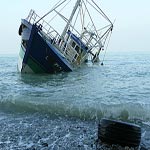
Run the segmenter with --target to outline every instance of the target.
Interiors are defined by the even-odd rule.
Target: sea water
[[[93,64],[89,62],[75,71],[67,73],[51,74],[21,74],[17,72],[17,63],[18,59],[17,55],[4,55],[0,56],[0,149],[5,150],[53,150],[91,150],[96,149],[97,132],[98,124],[101,118],[109,118],[134,123],[142,127],[142,136],[141,145],[147,149],[150,149],[150,52],[129,52],[117,52],[109,53],[106,56],[103,67],[100,63]]]

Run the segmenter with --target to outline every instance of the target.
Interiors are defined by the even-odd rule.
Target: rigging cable
[[[57,4],[47,13],[36,22],[36,24],[48,15],[54,10],[64,3],[66,0],[65,0],[59,4]],[[58,1],[60,2],[62,0]]]
[[[98,37],[99,38],[100,38],[98,34],[97,30],[95,26],[91,16],[84,1],[84,0],[83,1],[83,2],[87,11],[88,14],[90,18],[95,30]]]
[[[61,14],[55,10],[54,10],[58,15],[62,17],[62,19],[66,22],[68,22],[68,19],[66,18]],[[74,29],[78,34],[80,34],[75,28]],[[73,27],[70,23],[70,27],[72,27],[73,29]]]
[[[92,1],[95,5],[102,13],[108,21],[112,24],[113,24],[107,16],[97,4],[92,0]],[[94,7],[94,6],[93,5],[93,7]],[[97,9],[96,8],[96,10],[97,10]]]
[[[109,21],[105,15],[100,11],[102,10],[99,11],[94,5],[93,7],[93,3],[92,5],[88,0],[88,2],[99,14],[100,12],[100,15],[104,18],[109,22]]]
[[[105,40],[104,43],[105,45],[107,38],[108,37],[109,35],[108,41],[108,42],[106,46],[106,48],[103,59],[101,64],[102,66],[106,55],[106,51],[108,47],[112,33],[113,27],[116,20],[113,21],[115,22],[113,22],[111,27],[110,28],[110,32],[109,32],[108,33],[108,35],[107,35]],[[109,34],[109,33],[110,33],[110,37]]]
[[[109,25],[106,26],[97,30],[98,32],[105,29],[109,27],[111,27],[110,23]]]
[[[58,14],[54,15],[48,23],[48,24],[59,14],[57,13]],[[71,0],[59,11],[59,13],[69,4]]]
[[[75,28],[76,22],[77,22],[78,16],[80,12],[80,10],[79,8],[77,15],[75,19],[75,21],[73,25],[72,32]]]
[[[110,40],[112,33],[112,29],[109,37],[108,40],[105,51],[101,65],[105,64],[103,63],[106,55],[106,51],[107,51]]]
[[[96,45],[100,40],[104,39],[105,36],[111,31],[112,31],[113,27],[113,25],[104,33],[103,34],[100,38],[99,36],[99,40],[92,46],[96,46]],[[92,48],[88,51],[91,52]]]

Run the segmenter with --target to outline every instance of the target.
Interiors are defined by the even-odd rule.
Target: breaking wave
[[[98,104],[83,104],[85,103],[79,104],[70,104],[66,102],[43,102],[41,103],[33,100],[31,101],[10,100],[9,100],[1,100],[0,103],[0,110],[5,112],[22,113],[35,113],[46,114],[50,116],[57,117],[71,117],[84,120],[98,120],[104,117],[111,118],[115,118],[123,120],[127,120],[138,119],[145,121],[150,121],[150,105],[134,103],[118,104],[114,104],[110,105],[102,103]]]

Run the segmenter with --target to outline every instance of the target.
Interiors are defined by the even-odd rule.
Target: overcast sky
[[[109,47],[109,50],[114,51],[150,51],[150,0],[112,0],[114,1],[106,0],[101,0],[101,7],[111,20],[116,20],[115,23],[114,28]],[[57,0],[2,0],[0,7],[0,19],[1,17],[0,26],[0,54],[5,53],[12,53],[16,54],[19,53],[20,43],[20,38],[18,34],[18,30],[21,20],[19,19],[27,17],[28,13],[29,13],[30,9],[34,9],[38,14],[42,15],[49,10],[52,6]]]

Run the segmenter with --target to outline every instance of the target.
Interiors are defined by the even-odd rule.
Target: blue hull
[[[51,44],[51,42],[43,38],[39,31],[39,29],[36,25],[32,25],[32,28],[29,40],[27,43],[26,50],[24,55],[23,60],[24,67],[22,67],[22,72],[26,72],[25,67],[27,65],[31,68],[33,72],[38,73],[54,73],[62,71],[68,72],[73,70],[73,69],[69,62],[59,51],[58,49]]]

